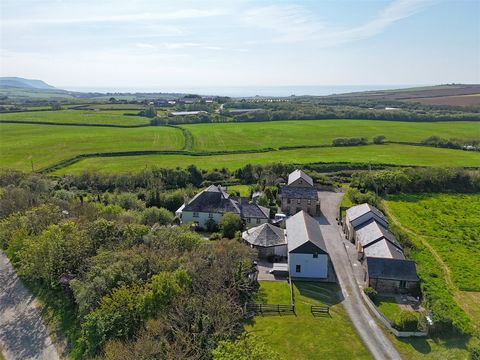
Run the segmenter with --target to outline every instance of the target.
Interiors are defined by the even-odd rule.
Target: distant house
[[[281,188],[279,193],[280,205],[281,209],[285,214],[290,215],[296,214],[300,211],[304,211],[313,216],[320,216],[320,204],[317,191],[314,185],[312,178],[300,170],[296,170],[290,174],[288,178],[288,184],[282,187]]]
[[[319,224],[318,222],[304,211],[301,211],[286,220],[287,247],[288,251],[288,265],[290,278],[295,279],[324,279],[328,277],[328,269],[329,257]]]
[[[368,225],[373,220],[385,228],[388,228],[388,221],[380,210],[370,204],[364,203],[347,209],[345,219],[343,226],[344,231],[348,240],[352,241],[355,237],[355,232],[364,226]]]
[[[287,246],[285,234],[285,230],[268,223],[246,230],[242,234],[242,238],[252,247],[258,250],[260,258],[267,258],[272,256],[283,257],[287,258]]]
[[[268,222],[270,210],[255,204],[248,203],[248,199],[242,198],[230,197],[228,193],[220,186],[211,185],[199,193],[188,202],[180,207],[176,212],[177,217],[180,219],[181,223],[193,223],[199,227],[206,228],[209,221],[213,220],[217,225],[225,213],[230,212],[237,214],[244,220],[247,227],[256,226]]]
[[[366,273],[366,284],[379,292],[388,293],[408,293],[417,294],[419,290],[419,278],[417,274],[415,262],[408,260],[368,257],[366,261],[367,270]]]
[[[359,254],[359,259],[366,257],[379,257],[386,258],[405,259],[401,245],[398,242],[393,234],[376,221],[372,219],[365,225],[356,231],[355,236],[355,242],[357,250]]]

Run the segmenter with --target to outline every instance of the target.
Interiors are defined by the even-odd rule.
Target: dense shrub
[[[359,137],[361,138],[355,137],[351,137],[353,138],[337,138],[333,139],[332,144],[334,146],[350,146],[367,145],[368,143],[368,139],[364,137]]]
[[[221,220],[220,219],[219,227],[222,232],[223,236],[230,239],[235,237],[236,232],[242,230],[243,228],[243,224],[242,220],[239,215],[230,212],[226,212],[223,216]]]
[[[365,287],[363,291],[372,301],[375,301],[378,295],[378,293],[374,288],[370,287]]]
[[[173,222],[174,216],[171,212],[164,208],[151,207],[146,209],[142,212],[141,219],[142,224],[151,226],[155,224],[164,225],[168,225]]]
[[[394,322],[393,326],[397,329],[401,331],[417,331],[418,329],[419,314],[414,311],[408,310],[402,310],[398,315],[394,321]]]

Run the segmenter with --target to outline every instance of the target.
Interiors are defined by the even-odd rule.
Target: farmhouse
[[[288,176],[288,184],[282,187],[281,187],[279,195],[281,209],[285,214],[290,215],[296,214],[300,211],[304,211],[310,215],[315,216],[320,216],[320,204],[317,191],[314,186],[313,179],[302,171],[297,169]]]
[[[176,216],[180,219],[181,223],[193,223],[199,227],[204,228],[208,227],[209,222],[214,222],[218,225],[224,213],[231,212],[237,214],[245,221],[247,228],[268,222],[270,209],[254,204],[248,203],[248,199],[242,198],[232,197],[220,186],[211,185],[196,195],[187,203],[181,206],[176,212]]]
[[[366,277],[366,284],[380,292],[389,293],[393,292],[408,293],[418,293],[419,289],[419,278],[417,274],[415,262],[408,260],[368,257],[366,261],[367,268]]]
[[[285,234],[285,230],[271,224],[267,223],[247,230],[242,233],[242,237],[252,248],[256,248],[259,253],[259,258],[265,258],[274,257],[287,258],[287,244]]]
[[[319,224],[318,222],[304,211],[301,211],[286,220],[287,250],[288,248],[288,265],[290,278],[295,279],[324,279],[328,277],[329,257]]]
[[[365,203],[347,209],[346,214],[345,220],[343,225],[343,229],[345,233],[348,240],[352,241],[355,237],[355,232],[364,226],[368,225],[372,220],[376,221],[377,223],[385,228],[388,228],[388,222],[384,215],[375,207],[369,204]]]

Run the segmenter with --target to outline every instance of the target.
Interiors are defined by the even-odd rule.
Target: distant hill
[[[358,92],[334,95],[329,96],[330,98],[360,100],[419,100],[423,98],[444,97],[473,95],[480,94],[480,84],[445,84],[441,85],[420,87],[400,89],[370,91]]]
[[[28,79],[17,77],[0,77],[0,87],[9,87],[27,89],[51,90],[57,90],[55,87],[48,84],[41,80],[36,80]]]

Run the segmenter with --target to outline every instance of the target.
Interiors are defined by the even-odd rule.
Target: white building
[[[286,220],[286,229],[287,241],[289,274],[291,279],[324,279],[328,277],[328,269],[329,257],[319,224],[318,222],[304,211],[301,211]]]
[[[196,195],[187,203],[181,206],[176,212],[176,216],[180,219],[181,223],[193,223],[201,228],[207,228],[208,222],[212,220],[218,224],[225,213],[230,212],[239,215],[244,221],[247,228],[257,226],[268,222],[270,211],[269,209],[255,204],[250,204],[247,199],[242,198],[232,197],[220,186],[211,185]]]

